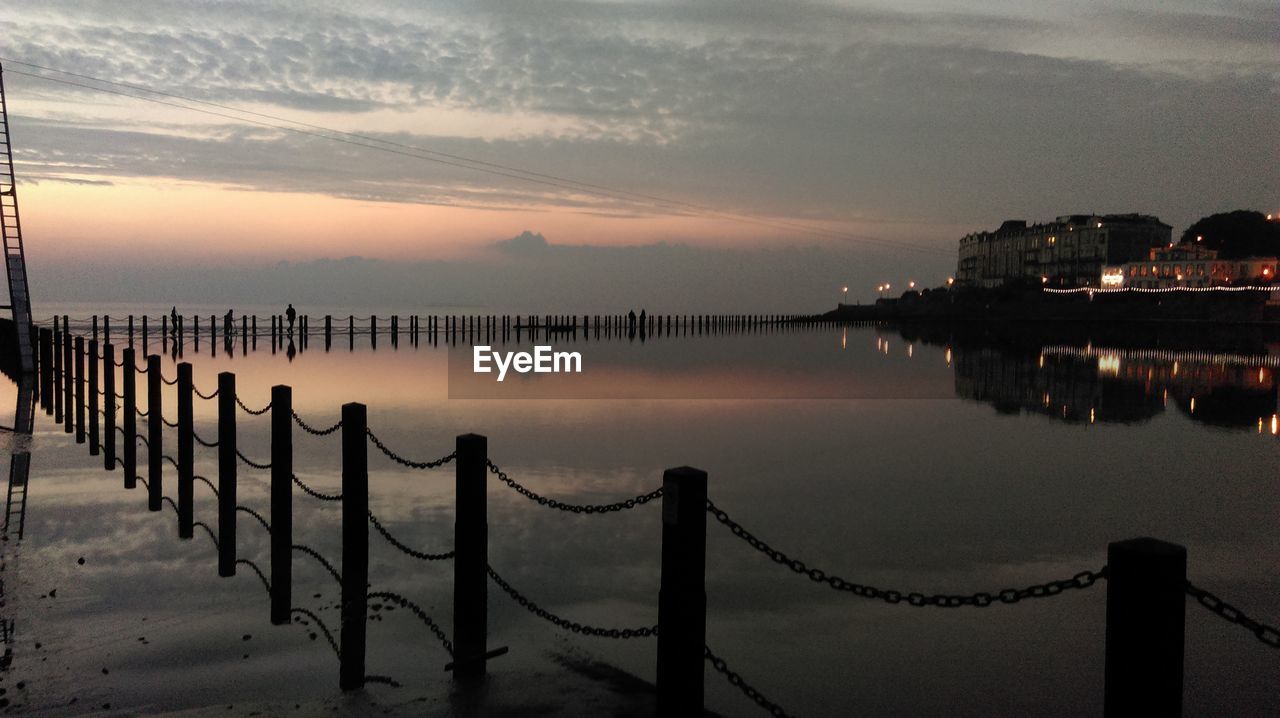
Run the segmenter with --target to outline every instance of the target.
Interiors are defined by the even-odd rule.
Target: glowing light
[[[1194,414],[1196,410],[1196,399],[1193,395],[1190,400],[1190,413]]]
[[[1203,240],[1203,236],[1201,235],[1197,235],[1196,240],[1197,242],[1201,242]]]
[[[953,285],[955,281],[954,277],[948,277],[946,281],[947,286],[951,286]]]
[[[914,280],[910,281],[909,281],[908,285],[909,289],[914,289],[916,284]]]
[[[1106,355],[1098,357],[1098,370],[1099,374],[1118,376],[1120,372],[1121,362],[1119,355]]]
[[[1277,414],[1273,414],[1271,418],[1270,426],[1270,430],[1272,435],[1277,435],[1280,431],[1280,418]]]
[[[1042,275],[1041,278],[1042,284],[1047,284],[1049,280],[1047,276]]]
[[[950,366],[952,362],[952,349],[948,346],[945,352],[945,359],[947,366]]]
[[[1090,410],[1090,424],[1094,424],[1096,420],[1096,415],[1095,408],[1091,407]]]
[[[913,356],[913,344],[909,344],[907,350],[907,354],[908,358],[914,357]]]

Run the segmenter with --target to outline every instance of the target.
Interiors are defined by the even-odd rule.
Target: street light
[[[909,289],[914,289],[916,284],[914,280],[910,280],[908,284]]]
[[[949,287],[953,286],[955,281],[954,277],[948,277],[946,281],[947,286]]]
[[[842,291],[843,295],[842,302],[847,304],[847,294],[849,289],[848,286],[843,286]]]

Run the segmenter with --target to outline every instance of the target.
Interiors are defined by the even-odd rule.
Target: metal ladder
[[[6,100],[3,81],[3,67],[0,65],[0,153],[0,212],[0,232],[3,236],[6,272],[9,287],[10,303],[15,326],[21,370],[26,374],[34,370],[33,349],[31,341],[31,314],[29,288],[18,208],[12,150]]]

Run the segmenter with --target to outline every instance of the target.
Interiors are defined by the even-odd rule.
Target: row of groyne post
[[[703,336],[780,331],[810,326],[858,323],[808,315],[784,314],[658,314],[633,317],[625,314],[537,315],[355,315],[318,317],[314,325],[310,316],[298,315],[291,324],[283,314],[261,318],[255,315],[222,316],[176,315],[111,317],[107,314],[75,319],[66,315],[52,317],[53,326],[107,343],[114,340],[132,345],[139,341],[146,346],[157,337],[165,348],[172,342],[179,346],[190,340],[198,351],[203,336],[215,352],[220,338],[226,343],[237,342],[247,349],[256,349],[260,337],[275,350],[293,342],[301,350],[314,338],[322,341],[326,350],[345,339],[353,349],[357,337],[367,337],[375,348],[380,337],[397,347],[402,339],[417,347],[424,339],[430,344],[489,341],[608,339],[641,336],[645,338]]]
[[[451,453],[429,460],[410,459],[389,448],[369,426],[366,405],[356,402],[341,405],[340,420],[328,427],[312,426],[294,411],[292,387],[273,385],[266,405],[247,404],[239,394],[234,372],[218,373],[216,389],[203,390],[194,382],[192,363],[180,362],[173,378],[163,375],[159,354],[140,356],[132,346],[118,352],[115,344],[58,329],[42,327],[36,332],[39,406],[110,470],[122,469],[124,490],[144,486],[149,511],[174,510],[179,540],[190,540],[199,527],[216,546],[218,575],[234,577],[240,565],[252,569],[268,592],[271,624],[311,621],[322,631],[339,660],[338,683],[345,690],[358,690],[370,682],[397,683],[366,671],[367,626],[372,602],[395,603],[425,626],[424,640],[440,644],[455,678],[469,687],[485,676],[487,662],[508,650],[488,645],[488,591],[491,583],[521,608],[563,630],[581,635],[620,640],[655,639],[657,715],[698,715],[703,709],[707,666],[770,715],[790,715],[731,668],[707,643],[706,554],[708,525],[721,525],[773,564],[845,596],[916,608],[983,609],[1043,599],[1106,582],[1104,706],[1108,715],[1177,715],[1181,712],[1186,601],[1189,596],[1216,615],[1247,630],[1265,645],[1280,649],[1280,633],[1187,580],[1187,551],[1175,544],[1144,537],[1109,544],[1106,566],[1057,580],[994,591],[928,594],[880,588],[848,580],[786,554],[737,522],[710,498],[707,472],[689,466],[667,469],[653,490],[609,504],[577,504],[544,496],[513,478],[492,460],[486,436],[458,435]],[[627,627],[592,626],[552,613],[507,582],[488,561],[487,481],[494,480],[544,509],[609,516],[661,504],[660,578],[654,623]],[[370,509],[369,446],[411,472],[454,468],[454,532],[434,552],[409,546]],[[406,596],[369,585],[370,531],[396,550],[421,561],[453,561],[452,633]],[[336,562],[293,540],[295,488],[314,501],[340,502],[341,555]],[[338,636],[312,612],[294,605],[293,559],[300,554],[320,563],[341,587]],[[302,481],[293,471],[295,429],[340,441],[341,487],[329,494]],[[239,415],[269,416],[270,456],[259,462],[239,450]],[[238,518],[247,514],[270,535],[266,569],[238,553]],[[268,516],[237,502],[241,470],[270,474]],[[195,517],[194,493],[200,483],[217,497],[216,528]],[[197,400],[217,402],[215,439],[202,437],[194,423]],[[196,472],[197,446],[216,452],[216,476],[211,479]],[[176,501],[164,492],[170,479],[176,481]],[[176,443],[176,458],[165,451],[170,439]],[[169,405],[166,386],[177,394]],[[165,418],[171,405],[177,420]]]

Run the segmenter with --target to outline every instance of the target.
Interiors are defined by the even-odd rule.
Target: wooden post
[[[148,441],[149,445],[148,458],[148,508],[152,511],[160,511],[162,507],[163,445],[163,417],[161,359],[159,355],[148,355],[147,360],[148,402]]]
[[[98,337],[98,315],[94,314],[91,318],[92,326],[92,339],[97,341]]]
[[[112,343],[108,342],[104,345],[102,361],[104,405],[104,470],[114,471],[116,462],[116,428],[117,398],[115,390],[115,349]]]
[[[128,317],[128,338],[130,346],[132,346],[134,339],[134,317],[131,313]]]
[[[103,344],[109,344],[111,341],[111,330],[110,315],[103,315]]]
[[[121,446],[123,458],[124,489],[136,489],[137,465],[137,437],[136,387],[135,352],[132,344],[122,352],[122,393],[124,397],[122,412],[124,434]]]
[[[377,343],[377,320],[376,315],[371,315],[370,320],[370,336],[371,348],[376,349]]]
[[[194,452],[193,425],[193,391],[192,368],[191,363],[183,362],[177,368],[178,454],[178,505],[179,537],[186,539],[193,538],[193,500]]]
[[[326,315],[324,321],[325,348],[326,352],[330,350],[332,341],[332,315]]]
[[[143,346],[144,357],[148,348],[148,319],[147,315],[143,315],[141,325],[141,342]]]
[[[271,463],[270,506],[272,531],[271,536],[271,622],[276,625],[290,623],[291,595],[292,509],[292,424],[292,404],[291,387],[283,385],[272,386],[271,398]]]
[[[662,558],[659,603],[659,628],[657,654],[657,715],[701,715],[703,711],[705,630],[706,618],[705,567],[707,473],[687,466],[667,470],[663,476]]]
[[[52,412],[54,398],[53,335],[51,330],[47,328],[41,328],[39,332],[40,348],[40,358],[41,404],[48,414]]]
[[[99,381],[98,342],[95,338],[88,343],[88,416],[89,452],[92,457],[100,454],[99,389]]]
[[[1108,548],[1104,714],[1112,717],[1133,715],[1156,716],[1182,716],[1182,703],[1185,605],[1186,595],[1186,551],[1184,547],[1150,538],[1136,538],[1109,544]]]
[[[62,338],[63,342],[62,350],[63,358],[62,366],[63,372],[63,384],[62,388],[63,402],[63,413],[64,433],[70,433],[74,432],[73,419],[73,394],[74,374],[73,370],[74,364],[72,350],[72,340],[64,317]]]
[[[342,406],[342,554],[340,687],[344,690],[354,690],[363,687],[365,678],[366,633],[367,625],[368,537],[367,408],[363,403],[349,403]]]
[[[474,680],[482,678],[486,673],[487,593],[487,437],[474,434],[463,434],[456,438],[455,513],[454,648],[454,678],[460,680]]]
[[[75,383],[74,387],[75,395],[75,440],[77,444],[85,443],[86,437],[85,428],[85,341],[83,336],[76,336],[75,341],[74,355],[75,359]]]
[[[235,576],[237,559],[236,536],[237,520],[235,507],[237,503],[237,478],[236,385],[235,375],[229,371],[218,374],[218,467],[219,501],[218,524],[219,548],[219,577]]]

